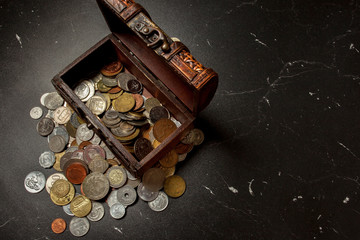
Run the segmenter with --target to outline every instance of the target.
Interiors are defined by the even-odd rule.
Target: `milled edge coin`
[[[83,236],[89,231],[90,225],[90,224],[87,218],[85,217],[80,218],[76,217],[73,217],[70,222],[69,227],[71,234],[77,237],[79,237]]]
[[[94,222],[97,221],[101,220],[103,217],[105,212],[104,208],[102,204],[98,202],[92,201],[92,208],[91,212],[87,215],[87,217],[89,220]]]
[[[37,119],[41,118],[43,114],[43,110],[39,107],[33,107],[30,111],[30,117],[33,119]]]
[[[148,206],[149,206],[151,210],[158,212],[165,210],[167,208],[169,200],[168,201],[168,196],[163,192],[161,190],[155,200],[151,201],[148,202]]]
[[[31,193],[37,193],[41,191],[45,188],[46,180],[45,176],[42,172],[36,171],[32,171],[25,177],[24,184],[26,190]]]

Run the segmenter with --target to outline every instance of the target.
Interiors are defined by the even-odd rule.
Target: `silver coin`
[[[168,204],[168,197],[164,192],[160,191],[157,197],[153,201],[149,201],[148,204],[148,205],[152,210],[157,212],[162,211],[167,208]]]
[[[53,152],[49,151],[46,151],[42,153],[39,158],[39,163],[41,167],[45,168],[49,168],[53,166],[55,162],[55,156]]]
[[[74,90],[74,92],[80,99],[81,100],[85,99],[89,94],[90,93],[90,89],[86,83],[84,82],[86,81],[81,81],[81,82],[77,84]]]
[[[45,107],[46,107],[51,110],[54,110],[59,107],[63,105],[64,101],[62,97],[56,92],[50,92],[44,99],[44,103]]]
[[[77,129],[80,125],[80,124],[77,117],[78,117],[77,113],[75,112],[73,113],[72,114],[70,118],[70,121],[71,123],[74,127],[75,128]]]
[[[66,142],[63,137],[59,135],[55,135],[50,138],[48,145],[50,150],[56,153],[62,152],[66,146]]]
[[[63,209],[66,214],[70,216],[74,216],[74,215],[71,211],[70,207],[70,203],[68,204],[63,206]]]
[[[101,97],[96,95],[92,97],[87,101],[86,105],[91,111],[94,115],[99,115],[103,113],[106,109],[107,105],[106,101]]]
[[[185,154],[179,154],[178,157],[178,162],[184,161],[186,159],[187,153],[183,153]]]
[[[145,201],[151,201],[155,200],[159,193],[159,191],[153,192],[150,191],[146,189],[142,183],[141,182],[137,188],[137,192],[140,198]]]
[[[118,82],[116,78],[112,78],[104,76],[103,76],[102,80],[104,85],[108,87],[114,87],[118,85]]]
[[[109,120],[114,120],[119,118],[119,112],[113,110],[109,110],[105,113],[104,117]]]
[[[66,143],[67,145],[69,142],[69,135],[65,127],[61,126],[57,126],[59,127],[55,127],[50,135],[48,135],[48,142],[49,142],[51,137],[57,135],[58,135],[62,136]]]
[[[92,138],[94,134],[93,130],[91,130],[88,128],[86,123],[84,123],[80,125],[77,129],[76,133],[76,137],[83,141],[88,141]]]
[[[98,157],[100,158],[94,158],[89,164],[89,169],[93,172],[98,172],[103,173],[108,169],[109,165],[109,163],[105,160],[101,158],[103,157]]]
[[[101,220],[103,217],[105,212],[104,208],[102,204],[98,202],[92,201],[92,208],[91,212],[87,215],[87,217],[89,220],[94,222],[97,221]]]
[[[31,172],[25,177],[24,184],[26,190],[31,193],[37,193],[44,189],[46,181],[45,176],[44,174],[38,171],[35,171]]]
[[[106,145],[104,142],[101,142],[100,145],[104,150],[105,151],[106,159],[111,159],[115,158],[115,156],[111,151]]]
[[[174,122],[178,129],[181,125],[181,122],[177,121],[174,117],[169,118]]]
[[[54,119],[54,110],[48,110],[48,111],[45,117],[47,118]]]
[[[33,119],[37,119],[41,118],[43,114],[43,110],[39,107],[35,107],[31,109],[30,112],[30,117]]]
[[[101,141],[101,138],[95,133],[93,137],[90,141],[91,143],[96,145],[100,145]]]
[[[139,187],[138,186],[141,182],[141,180],[140,179],[132,180],[128,179],[125,185],[125,186],[129,186],[133,188]]]
[[[92,78],[91,77],[91,81],[95,84],[94,85],[97,89],[97,83],[102,80],[103,76],[101,73],[99,73]]]
[[[37,129],[38,133],[42,136],[46,136],[50,134],[53,130],[55,126],[54,122],[50,118],[44,117],[39,121],[37,125]]]
[[[68,148],[65,150],[65,153],[70,153],[68,152],[72,153],[76,151],[77,149],[78,151],[78,147],[73,146]]]
[[[93,82],[88,80],[86,80],[84,81],[87,86],[88,86],[90,91],[88,96],[84,99],[81,101],[85,102],[89,100],[93,95],[94,97],[95,91],[95,87]]]
[[[84,150],[80,149],[77,150],[72,153],[71,159],[78,159],[84,161],[84,155],[83,157],[84,153]]]
[[[77,237],[85,236],[84,235],[89,231],[90,225],[90,224],[87,218],[85,217],[81,218],[75,217],[73,217],[70,222],[69,227],[70,233]]]
[[[51,175],[47,178],[46,183],[46,190],[50,195],[50,190],[56,180],[63,179],[67,180],[67,178],[63,175],[65,174],[59,173],[55,173]]]
[[[132,187],[128,186],[124,186],[120,188],[119,187],[117,194],[117,198],[120,203],[125,206],[127,206],[131,205],[136,201],[137,197],[136,191]]]
[[[135,178],[126,168],[125,171],[126,169],[127,178],[131,180],[136,180],[136,176]]]
[[[122,218],[125,214],[126,211],[124,206],[120,203],[117,203],[113,204],[110,208],[110,214],[114,219],[118,219]]]
[[[113,190],[108,196],[107,200],[106,201],[108,206],[111,207],[113,204],[118,203],[119,203],[117,196],[117,194],[118,190]]]
[[[45,93],[41,96],[40,101],[41,105],[45,106],[45,101],[44,103],[45,97],[50,93]]]

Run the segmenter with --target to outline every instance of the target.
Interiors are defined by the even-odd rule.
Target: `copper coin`
[[[85,178],[87,174],[87,169],[81,164],[76,162],[71,164],[65,169],[64,168],[66,177],[68,180],[69,181],[74,184],[81,184]]]
[[[138,94],[132,94],[133,98],[134,96],[135,102],[135,106],[133,110],[134,111],[136,111],[142,107],[144,103],[144,97],[143,99],[142,95]]]
[[[150,140],[150,133],[153,128],[153,126],[148,127],[147,129],[143,130],[142,135],[143,137],[149,140]]]
[[[182,154],[189,153],[193,148],[193,144],[185,144],[180,142],[179,144],[175,146],[175,150],[178,154]]]
[[[140,160],[141,160],[147,156],[153,149],[153,147],[151,143],[148,139],[144,138],[139,138],[135,141],[134,148],[136,157]]]
[[[64,219],[60,218],[58,218],[54,220],[51,225],[51,228],[54,233],[59,234],[65,231],[66,227],[66,223]]]
[[[123,64],[119,61],[115,61],[107,65],[101,69],[101,73],[105,76],[113,76],[119,73],[120,73],[123,68]]]
[[[172,150],[168,153],[161,159],[159,161],[162,166],[166,168],[170,168],[174,166],[175,166],[178,161],[178,155],[175,150]]]
[[[160,191],[158,190],[162,189],[165,179],[165,175],[164,171],[158,168],[149,168],[144,174],[142,178],[142,182],[145,188],[153,192]]]
[[[166,138],[174,132],[177,128],[174,122],[169,119],[160,119],[154,124],[153,128],[153,132],[155,139],[159,141],[159,142],[163,142]]]
[[[78,147],[80,149],[85,149],[87,146],[93,144],[89,141],[83,141],[83,143],[82,141]]]
[[[107,92],[111,94],[119,93],[119,92],[123,90],[119,87],[117,86],[112,88]]]
[[[169,118],[170,115],[168,111],[165,107],[161,106],[155,106],[150,110],[150,114],[149,114],[151,122],[154,123],[155,123],[159,120],[165,118]]]
[[[183,178],[177,175],[175,175],[168,177],[165,181],[164,186],[164,190],[167,195],[174,198],[180,197],[185,191],[186,189],[186,184]]]

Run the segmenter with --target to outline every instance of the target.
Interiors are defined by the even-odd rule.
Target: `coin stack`
[[[37,125],[37,131],[42,136],[47,137],[50,151],[43,152],[39,158],[39,164],[44,168],[53,168],[58,171],[46,178],[44,174],[38,171],[33,171],[26,176],[24,183],[26,190],[32,193],[38,193],[45,187],[53,203],[62,207],[65,213],[73,217],[69,225],[69,229],[72,234],[79,237],[84,235],[89,231],[90,225],[89,221],[99,221],[104,215],[104,206],[99,200],[106,199],[106,203],[110,209],[110,215],[115,219],[122,219],[126,212],[126,208],[136,202],[137,196],[144,201],[148,202],[149,207],[155,211],[163,211],[168,205],[168,196],[175,198],[179,197],[185,192],[186,186],[185,181],[179,176],[175,175],[175,165],[186,158],[187,153],[191,151],[194,145],[200,145],[205,137],[200,129],[192,129],[184,139],[172,150],[165,155],[155,166],[144,173],[142,179],[136,178],[123,167],[111,151],[101,140],[73,110],[62,98],[57,92],[43,94],[40,100],[41,104],[49,110],[44,118],[42,107],[34,107],[30,112],[30,116],[34,119],[40,119]],[[170,135],[180,124],[156,98],[146,98],[141,94],[143,89],[142,85],[132,74],[123,72],[123,65],[118,60],[102,68],[101,72],[87,80],[81,80],[74,88],[75,93],[102,122],[124,146],[131,153],[139,160],[143,159],[148,154]],[[66,228],[66,223],[62,218],[54,220],[51,226],[54,233],[62,233]],[[80,185],[80,193],[76,193],[74,185]]]

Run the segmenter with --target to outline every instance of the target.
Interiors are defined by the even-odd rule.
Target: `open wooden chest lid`
[[[211,69],[205,67],[194,58],[184,44],[178,41],[174,41],[161,30],[151,19],[149,15],[143,7],[131,0],[96,0],[105,18],[110,29],[113,33],[134,55],[151,72],[187,107],[194,117],[209,104],[215,93],[218,83],[218,74]]]

